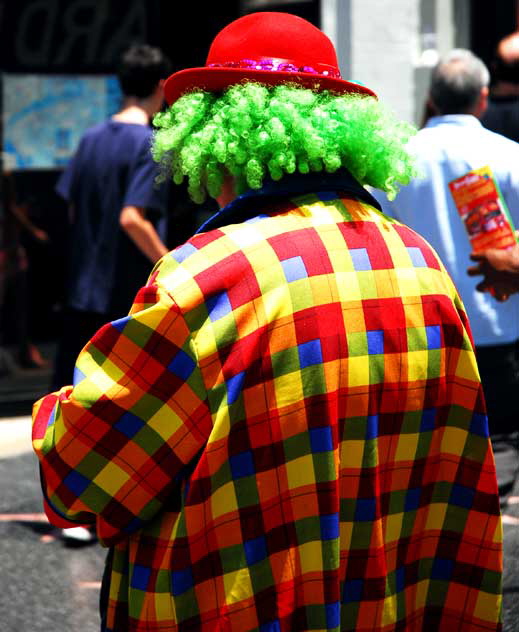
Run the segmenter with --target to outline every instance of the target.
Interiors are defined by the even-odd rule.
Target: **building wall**
[[[431,70],[439,56],[455,46],[469,46],[470,0],[321,0],[321,26],[335,43],[343,76],[362,82],[375,91],[383,101],[389,104],[400,118],[417,124],[421,122]]]
[[[412,120],[414,97],[413,62],[416,54],[419,23],[418,6],[417,0],[394,0],[390,3],[380,2],[373,0],[352,0],[352,22],[354,35],[352,57],[352,78],[356,78],[372,88],[384,102],[390,103],[400,117],[408,120]]]

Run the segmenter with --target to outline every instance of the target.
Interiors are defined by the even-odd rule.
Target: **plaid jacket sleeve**
[[[35,404],[33,416],[33,444],[41,464],[44,493],[53,510],[66,519],[78,522],[92,521],[95,515],[100,539],[109,544],[134,531],[151,519],[166,505],[171,509],[181,490],[183,472],[206,442],[211,426],[211,420],[192,338],[178,307],[167,291],[155,282],[140,290],[129,316],[106,325],[98,331],[81,353],[77,361],[73,387],[65,387],[59,392],[48,395]]]

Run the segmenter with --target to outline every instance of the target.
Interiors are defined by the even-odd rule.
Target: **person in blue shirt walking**
[[[105,322],[128,312],[136,292],[145,282],[155,262],[168,251],[164,242],[166,226],[167,187],[156,185],[158,170],[150,151],[152,132],[150,121],[163,105],[163,81],[170,72],[170,62],[159,49],[142,44],[131,47],[123,53],[118,71],[118,78],[124,98],[122,109],[110,119],[87,130],[80,142],[76,153],[59,180],[56,189],[69,205],[71,218],[67,278],[67,293],[62,335],[58,348],[52,382],[53,388],[72,382],[75,361],[84,344]]]
[[[454,281],[465,305],[472,329],[489,415],[490,431],[493,437],[502,495],[511,488],[517,471],[517,452],[509,443],[509,438],[517,429],[517,411],[519,407],[519,367],[518,350],[519,328],[519,295],[512,296],[508,301],[500,303],[489,294],[478,291],[476,281],[466,273],[470,260],[471,246],[465,227],[452,198],[448,183],[474,169],[489,166],[500,188],[515,225],[519,227],[519,144],[484,128],[479,121],[487,106],[489,73],[483,62],[468,50],[455,49],[442,59],[433,71],[429,94],[429,106],[435,114],[409,143],[410,150],[417,157],[417,166],[422,175],[403,188],[393,201],[375,192],[385,212],[406,224],[424,236],[437,251]]]
[[[163,105],[163,84],[170,71],[170,62],[159,49],[146,45],[134,45],[123,53],[118,71],[118,78],[124,98],[122,109],[110,119],[87,130],[81,139],[76,153],[57,183],[56,190],[67,201],[70,211],[70,237],[68,258],[66,310],[54,365],[52,389],[73,381],[75,361],[83,346],[103,324],[128,312],[138,289],[144,284],[153,266],[168,250],[164,242],[166,227],[167,188],[156,184],[158,170],[150,151],[152,131],[150,121]],[[86,544],[95,541],[94,531],[85,527],[79,526],[61,530],[65,542],[73,545]]]

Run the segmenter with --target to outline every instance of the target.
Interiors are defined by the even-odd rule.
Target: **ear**
[[[478,112],[477,116],[482,116],[486,110],[488,106],[488,102],[489,90],[487,86],[484,86],[481,90],[478,102]]]
[[[162,97],[164,94],[164,87],[165,81],[164,79],[160,79],[155,89],[155,94],[158,95],[160,94]]]
[[[432,116],[440,115],[440,111],[438,107],[436,105],[431,96],[429,96],[426,102],[426,110],[431,113]]]
[[[221,209],[226,206],[236,198],[237,194],[235,186],[235,180],[228,171],[225,175],[220,194],[216,199]]]
[[[431,97],[429,96],[424,105],[423,114],[422,116],[421,127],[424,127],[429,119],[435,116],[439,116],[440,112]]]

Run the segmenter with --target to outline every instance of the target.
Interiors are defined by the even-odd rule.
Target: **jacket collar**
[[[338,192],[359,199],[380,210],[380,205],[375,199],[346,169],[343,168],[334,173],[323,172],[304,174],[287,174],[280,181],[266,180],[264,185],[261,189],[255,190],[251,189],[236,198],[229,204],[218,211],[199,227],[197,233],[204,232],[225,226],[234,223],[239,223],[274,210],[277,205],[281,204],[291,197],[295,197],[314,192],[318,197],[320,193]]]

